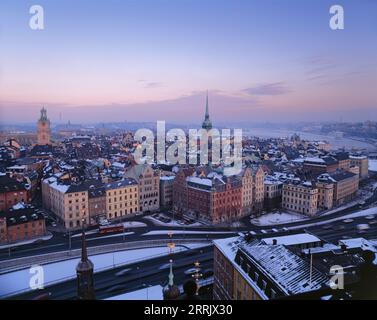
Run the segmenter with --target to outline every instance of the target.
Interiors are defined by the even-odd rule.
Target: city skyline
[[[217,123],[247,121],[257,122],[272,121],[348,121],[377,120],[377,99],[374,88],[377,83],[377,45],[373,40],[376,36],[377,4],[371,1],[337,1],[345,10],[345,29],[334,31],[329,28],[329,9],[333,2],[327,0],[305,3],[294,0],[282,3],[278,1],[181,1],[160,1],[112,1],[94,4],[87,1],[56,3],[39,1],[45,12],[45,29],[37,31],[29,29],[29,7],[34,4],[29,1],[3,1],[0,6],[1,41],[4,45],[0,61],[1,74],[0,117],[3,122],[29,122],[43,105],[48,108],[51,121],[73,122],[88,123],[122,121],[150,121],[163,120],[179,123],[185,121],[198,123],[202,119],[206,90],[208,90],[212,122]]]

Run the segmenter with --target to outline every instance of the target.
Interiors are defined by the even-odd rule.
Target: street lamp
[[[197,288],[196,295],[200,294],[198,293],[199,291],[199,280],[203,275],[204,274],[200,273],[200,262],[198,261],[197,260],[194,264],[196,271],[192,276],[194,278],[197,285]]]

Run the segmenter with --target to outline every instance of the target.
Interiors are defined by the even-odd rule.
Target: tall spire
[[[208,99],[208,91],[207,89],[206,100],[206,106],[205,119],[209,119],[209,114]]]
[[[88,258],[86,241],[85,234],[85,225],[83,220],[82,222],[82,244],[81,259],[78,263],[76,267],[77,281],[77,299],[82,300],[95,299],[94,280],[93,276],[94,266],[92,262]]]
[[[202,128],[206,130],[208,130],[212,129],[212,124],[209,115],[209,110],[208,95],[208,91],[207,89],[206,100],[206,105],[205,116],[204,120],[202,124]]]

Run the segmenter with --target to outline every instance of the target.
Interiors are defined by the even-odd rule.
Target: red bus
[[[99,232],[100,234],[115,233],[122,232],[124,231],[124,227],[123,224],[119,224],[115,225],[101,226],[99,228]]]

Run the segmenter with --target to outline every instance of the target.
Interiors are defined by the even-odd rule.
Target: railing
[[[23,269],[32,265],[41,265],[56,262],[77,258],[81,256],[81,249],[74,249],[70,251],[63,251],[33,256],[23,257],[4,261],[0,261],[0,274]],[[105,245],[93,247],[88,247],[88,255],[94,255],[125,250],[139,249],[144,248],[167,246],[171,239],[160,239],[156,240],[136,241]],[[199,239],[174,239],[174,243],[177,245],[193,244],[197,243],[208,244],[212,242],[209,240]]]

